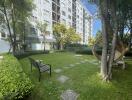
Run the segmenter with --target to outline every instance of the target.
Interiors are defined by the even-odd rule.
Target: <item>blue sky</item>
[[[88,0],[81,0],[86,9],[93,15],[98,11],[96,10],[98,10],[96,5],[88,3]],[[95,33],[96,34],[98,30],[101,30],[101,23],[100,19],[94,19],[93,26],[93,32],[92,32],[95,37]]]

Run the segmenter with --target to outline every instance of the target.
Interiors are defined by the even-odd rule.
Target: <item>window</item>
[[[61,21],[60,20],[60,15],[57,15],[57,22]]]
[[[67,14],[63,11],[62,10],[62,15],[66,16],[65,15]]]
[[[35,28],[31,27],[30,30],[31,34],[36,34],[37,33]]]
[[[79,18],[79,15],[77,15],[77,18]]]
[[[68,18],[71,19],[71,17],[72,16],[68,15]]]
[[[45,16],[49,16],[50,12],[48,10],[44,9],[43,12],[44,17]]]
[[[71,10],[72,9],[68,8],[68,11],[71,12]]]
[[[71,26],[71,22],[69,22],[69,26]]]
[[[56,20],[56,15],[53,11],[52,15],[52,19],[55,20]]]
[[[66,20],[64,19],[62,19],[62,23],[66,25]]]
[[[53,2],[52,7],[53,11],[57,12],[56,11],[56,6]]]
[[[2,32],[1,35],[1,37],[6,37],[5,33]]]

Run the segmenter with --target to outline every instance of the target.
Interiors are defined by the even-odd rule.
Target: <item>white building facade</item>
[[[46,49],[49,50],[52,48],[51,44],[56,41],[55,40],[53,34],[53,24],[58,23],[62,23],[69,27],[73,27],[76,31],[76,33],[80,35],[81,39],[82,39],[80,43],[83,44],[88,44],[88,38],[92,36],[92,16],[85,8],[82,4],[80,0],[35,0],[33,1],[36,7],[35,8],[32,12],[32,16],[29,18],[28,18],[31,25],[28,25],[27,30],[28,30],[27,34],[28,33],[26,37],[26,41],[28,45],[28,49],[35,50],[42,50],[44,49],[43,38],[40,31],[37,28],[37,23],[47,23],[47,32],[50,34],[46,35]],[[0,34],[0,38],[5,35]]]
[[[60,0],[60,22],[67,26],[68,27],[72,27],[72,0]]]
[[[31,43],[30,46],[31,49],[34,50],[43,50],[44,48],[44,46],[43,41],[44,41],[41,33],[37,28],[37,23],[46,23],[47,25],[47,30],[46,30],[48,33],[48,35],[46,35],[46,41],[51,40],[53,39],[52,24],[52,0],[34,0],[34,3],[36,7],[35,8],[32,12],[32,16],[33,17],[29,18],[29,20],[31,24],[30,30],[28,31],[32,34],[28,34],[28,36],[27,40],[29,44],[31,41],[36,39],[36,41]],[[50,46],[48,42],[46,44],[46,49],[49,50],[50,48]]]

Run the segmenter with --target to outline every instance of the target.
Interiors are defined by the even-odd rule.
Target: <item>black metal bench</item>
[[[31,73],[32,71],[32,66],[33,66],[38,69],[39,73],[39,82],[40,80],[42,71],[43,72],[49,71],[50,73],[50,77],[51,75],[51,65],[49,64],[44,64],[39,60],[35,60],[31,58],[29,58],[29,59],[31,66]]]

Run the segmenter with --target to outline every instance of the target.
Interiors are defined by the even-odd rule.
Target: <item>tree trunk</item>
[[[101,60],[101,56],[97,54],[95,48],[96,44],[94,44],[92,48],[92,52],[95,57],[100,61]]]
[[[115,2],[112,2],[111,0],[111,4],[112,8],[111,6],[112,17],[114,26],[113,33],[114,31],[113,36],[113,37],[111,49],[109,58],[108,67],[108,77],[107,77],[109,81],[112,77],[112,72],[111,72],[114,59],[115,55],[115,51],[117,39],[117,31],[118,33],[117,24],[116,11],[115,6]]]
[[[63,45],[60,41],[60,50],[63,50]]]
[[[6,23],[8,28],[10,41],[11,43],[11,47],[13,47],[13,39],[11,31],[11,29],[9,21],[7,14],[7,10],[5,4],[5,0],[3,3],[4,12]]]
[[[111,52],[109,57],[108,68],[108,77],[107,77],[109,81],[112,77],[112,72],[111,72],[114,59],[115,55],[115,51],[117,38],[117,31],[114,32],[116,33],[114,33],[112,42],[111,51],[109,52]]]
[[[108,5],[108,0],[106,0],[102,1],[102,4],[100,5],[101,13],[102,27],[102,33],[103,47],[102,53],[101,64],[101,75],[104,81],[105,80],[106,82],[107,76],[107,72],[108,68],[107,63],[107,58],[108,54],[107,56],[108,44],[108,29],[107,25],[108,17],[108,7],[107,3]]]
[[[12,18],[13,30],[13,39],[14,37],[13,46],[13,53],[17,52],[16,51],[16,32],[15,23],[16,25],[15,18],[15,9],[13,3],[12,4],[12,9],[11,10],[12,14]]]
[[[102,20],[102,33],[103,37],[102,35],[103,43],[103,48],[102,52],[101,65],[101,74],[103,79],[106,80],[107,74],[107,57],[108,43],[108,39],[106,31],[107,33],[106,29],[107,31],[106,26],[105,20]]]
[[[44,43],[44,53],[45,51],[46,40],[45,35],[43,35]]]

